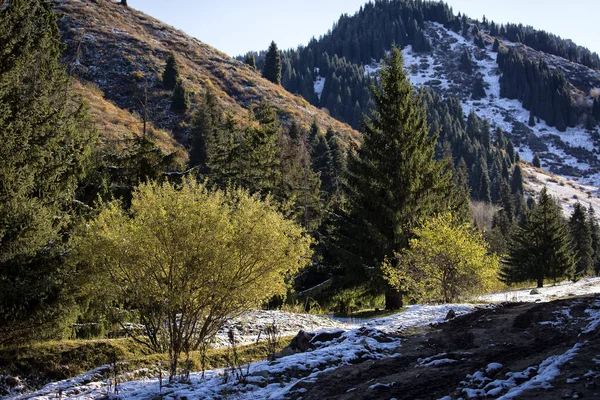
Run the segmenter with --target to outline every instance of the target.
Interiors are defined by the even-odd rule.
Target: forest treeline
[[[536,50],[561,57],[594,69],[600,68],[600,57],[588,49],[550,33],[519,24],[498,24],[483,17],[481,21],[460,14],[454,15],[451,7],[443,2],[426,2],[410,0],[379,0],[364,5],[354,16],[342,15],[329,32],[318,39],[313,38],[307,45],[281,52],[282,74],[281,83],[289,92],[299,94],[315,106],[326,108],[332,116],[345,122],[359,130],[361,121],[358,116],[371,110],[373,105],[368,88],[373,78],[365,74],[364,66],[381,60],[394,43],[401,48],[411,45],[414,51],[426,53],[431,46],[424,34],[425,21],[440,23],[480,47],[490,46],[495,52],[499,50],[496,45],[485,44],[482,35],[485,31],[498,41],[506,40],[517,43],[522,43]],[[561,73],[549,68],[540,59],[527,58],[513,49],[502,48],[498,56],[498,63],[503,74],[501,96],[520,100],[525,108],[536,117],[547,121],[549,126],[556,126],[561,131],[580,122],[595,126],[600,120],[592,109],[582,109],[571,101],[569,84]],[[318,77],[325,78],[325,85],[319,97],[314,93],[314,82]],[[250,53],[259,69],[263,68],[265,52]],[[593,121],[589,120],[588,116],[594,116]]]

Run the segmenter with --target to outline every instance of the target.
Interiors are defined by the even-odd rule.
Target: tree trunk
[[[396,310],[402,308],[403,304],[402,297],[402,292],[392,288],[388,288],[385,294],[385,306],[386,310]]]
[[[542,288],[543,286],[543,278],[538,278],[537,281],[537,288]]]

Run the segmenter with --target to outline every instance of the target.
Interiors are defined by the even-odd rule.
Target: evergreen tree
[[[533,159],[533,166],[537,168],[541,168],[541,161],[537,153],[535,153]]]
[[[165,89],[170,90],[174,90],[180,77],[179,74],[179,68],[174,54],[170,53],[167,59],[166,66],[162,76],[163,85]]]
[[[211,151],[210,146],[216,145],[218,138],[221,134],[220,130],[221,126],[221,111],[218,106],[216,96],[209,86],[204,95],[203,102],[199,105],[192,118],[189,139],[189,165],[192,167],[199,166],[201,172],[205,174],[209,173],[208,164],[208,153]]]
[[[534,127],[535,125],[535,120],[533,110],[530,110],[530,112],[528,124],[530,127]]]
[[[555,282],[564,277],[572,278],[575,266],[575,259],[568,229],[562,220],[560,208],[550,196],[544,186],[538,204],[534,206],[523,227],[519,227],[512,236],[509,248],[509,256],[503,262],[501,273],[501,279],[507,283],[514,283],[535,280],[538,287],[542,287],[545,279],[550,279]]]
[[[76,205],[75,192],[78,183],[90,165],[90,157],[95,141],[86,111],[80,100],[71,90],[71,83],[64,68],[58,63],[62,47],[52,3],[44,0],[13,0],[0,8],[0,111],[0,231],[0,345],[18,340],[20,344],[33,337],[54,336],[71,321],[69,314],[76,288],[71,285],[75,272],[70,270],[64,259],[68,251],[69,228],[74,221]]]
[[[486,97],[486,93],[484,87],[483,79],[480,77],[475,80],[473,87],[472,94],[472,99],[475,100],[479,100],[485,97]]]
[[[519,164],[516,164],[514,169],[513,172],[511,180],[511,192],[514,194],[522,197],[523,195],[523,178],[522,171]]]
[[[256,60],[254,54],[255,53],[250,52],[246,54],[245,59],[245,64],[249,65],[250,67],[251,68],[255,70],[257,69]]]
[[[593,259],[594,251],[592,245],[592,233],[585,208],[579,203],[579,202],[574,205],[574,209],[569,220],[569,227],[577,261],[575,269],[575,278],[590,276],[594,271]]]
[[[382,289],[384,284],[380,268],[384,262],[407,246],[415,228],[422,218],[448,208],[452,200],[448,194],[457,192],[444,162],[438,162],[433,159],[437,137],[430,134],[420,96],[415,96],[403,66],[402,54],[395,45],[380,72],[380,88],[371,86],[376,110],[365,122],[363,144],[349,159],[346,190],[352,206],[351,217],[355,229],[348,233],[349,239],[345,249],[352,254],[355,265],[367,266],[369,271],[378,271],[374,277],[362,272]],[[386,290],[386,308],[395,309],[402,306],[402,292],[388,286]]]
[[[494,52],[498,52],[500,47],[500,44],[497,38],[494,41],[492,51]]]
[[[265,57],[265,61],[263,71],[263,77],[276,84],[281,84],[282,69],[281,62],[281,56],[276,44],[273,40],[270,46]]]
[[[469,51],[465,48],[462,54],[461,53],[460,64],[460,70],[468,74],[472,73],[473,72],[473,68],[471,58]]]
[[[597,276],[600,272],[600,226],[596,218],[594,210],[590,203],[587,214],[588,218],[588,224],[590,228],[590,233],[592,241],[594,271]]]
[[[182,81],[178,80],[173,91],[171,107],[172,111],[178,114],[184,114],[188,110],[189,106],[189,97],[187,91],[184,86]]]

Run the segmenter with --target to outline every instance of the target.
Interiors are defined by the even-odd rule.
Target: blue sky
[[[327,32],[342,13],[354,14],[366,0],[207,0],[129,0],[129,5],[163,21],[232,56],[242,54],[249,50],[259,50],[267,48],[271,40],[275,40],[279,47],[285,49],[308,43],[311,37],[318,37]],[[508,22],[521,23],[552,32],[564,38],[568,38],[600,54],[600,0],[445,0],[453,7],[455,14],[459,11],[479,20],[483,15],[497,22]]]

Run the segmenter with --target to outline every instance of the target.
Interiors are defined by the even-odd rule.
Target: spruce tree
[[[174,54],[170,53],[167,59],[166,66],[162,76],[163,85],[165,89],[170,90],[174,90],[180,78],[179,73],[179,68]]]
[[[350,218],[355,226],[348,233],[345,247],[355,265],[368,267],[361,276],[371,278],[371,284],[380,289],[386,288],[380,268],[387,258],[395,260],[394,255],[407,246],[415,228],[422,218],[449,208],[453,199],[451,194],[457,194],[451,173],[447,170],[445,162],[433,160],[437,135],[430,135],[421,96],[415,96],[403,66],[402,54],[395,45],[380,72],[380,87],[371,87],[376,110],[365,120],[363,143],[349,159],[347,178],[345,189],[352,208]],[[402,306],[402,293],[388,286],[385,290],[386,308],[395,309]]]
[[[263,70],[263,77],[276,84],[281,84],[282,69],[281,60],[281,56],[276,44],[273,40],[270,46],[265,57],[265,62]]]
[[[569,220],[569,227],[577,261],[575,271],[575,278],[590,276],[594,271],[593,259],[594,251],[592,245],[592,233],[585,208],[579,203],[579,202],[574,205],[574,209]]]
[[[532,162],[533,166],[537,168],[541,168],[541,161],[537,153],[535,154],[534,155],[533,160]]]
[[[464,48],[462,55],[461,53],[460,64],[459,69],[463,72],[469,74],[473,72],[473,68],[470,54],[466,48]]]
[[[173,91],[171,107],[172,111],[178,114],[184,114],[188,110],[189,106],[189,97],[186,89],[185,88],[181,79],[179,79],[176,83],[175,87]]]
[[[198,166],[202,174],[209,174],[208,162],[208,158],[213,146],[215,146],[220,135],[221,121],[221,111],[218,106],[215,94],[209,86],[204,94],[203,100],[194,114],[191,121],[191,128],[189,138],[189,164],[192,168]]]
[[[17,339],[21,343],[33,336],[42,337],[56,334],[55,329],[62,328],[70,321],[66,315],[71,308],[71,296],[77,293],[70,283],[73,276],[63,258],[68,252],[69,227],[74,222],[75,192],[78,182],[87,170],[95,140],[86,110],[81,101],[71,90],[71,83],[64,68],[59,63],[62,46],[52,3],[44,0],[15,0],[4,4],[0,12],[0,108],[0,345]]]
[[[545,279],[550,279],[554,282],[563,277],[572,278],[574,273],[575,263],[575,258],[568,229],[563,221],[560,208],[547,192],[545,186],[540,194],[539,201],[530,213],[523,227],[518,227],[511,239],[509,247],[509,255],[503,262],[503,266],[501,270],[501,279],[508,284],[532,280],[536,281],[538,287],[542,287]]]
[[[519,164],[516,164],[514,169],[513,172],[511,180],[511,192],[516,195],[521,196],[523,196],[523,178],[522,171]]]
[[[254,53],[250,52],[246,54],[245,59],[245,64],[249,65],[252,69],[256,70],[257,67]]]
[[[596,218],[595,212],[591,204],[590,205],[587,211],[588,220],[588,224],[590,228],[590,231],[592,242],[594,271],[596,275],[600,274],[600,226]]]
[[[494,52],[498,52],[500,47],[500,44],[497,38],[494,41],[492,51]]]
[[[475,80],[473,87],[472,94],[472,99],[475,100],[479,100],[485,97],[486,97],[486,93],[484,87],[483,79],[480,77]]]

